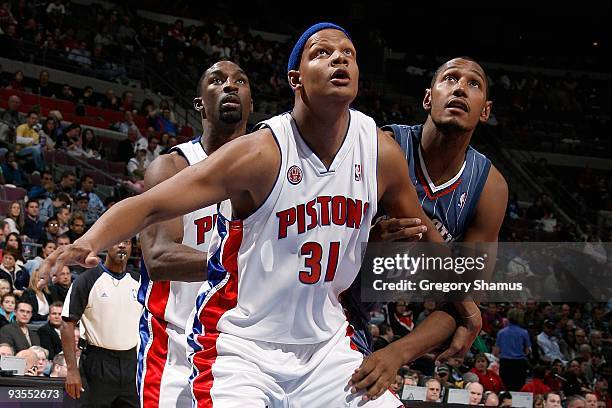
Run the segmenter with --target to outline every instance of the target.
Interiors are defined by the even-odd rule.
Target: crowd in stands
[[[511,401],[503,405],[504,400],[512,398],[512,392],[532,392],[536,407],[550,397],[569,402],[577,398],[587,402],[595,402],[588,407],[612,407],[612,398],[608,393],[608,381],[612,375],[612,339],[609,332],[612,315],[612,304],[557,304],[539,303],[529,300],[521,303],[490,303],[481,305],[483,329],[466,358],[451,358],[443,365],[434,365],[434,354],[428,355],[399,370],[394,387],[395,391],[400,393],[404,385],[419,385],[427,388],[428,401],[443,401],[450,388],[467,389],[471,396],[470,405],[501,406],[512,406]],[[375,308],[371,313],[370,331],[373,337],[375,350],[382,348],[402,336],[412,331],[435,307],[435,302],[413,303],[398,301]]]
[[[42,261],[56,248],[74,242],[121,196],[117,191],[142,192],[144,171],[156,157],[192,135],[193,131],[178,120],[172,100],[137,101],[130,90],[118,95],[111,89],[80,88],[56,81],[46,69],[33,79],[20,72],[1,71],[0,84],[0,205],[0,275],[0,355],[20,355],[27,359],[30,375],[65,376],[65,361],[53,335],[62,319],[57,316],[72,280],[78,276],[79,268],[64,268],[47,281],[36,272]],[[257,112],[267,114],[279,113],[291,105],[292,95],[286,83],[287,44],[265,40],[236,23],[219,24],[210,20],[201,26],[185,26],[181,19],[168,26],[138,17],[121,9],[105,10],[95,4],[85,13],[80,6],[58,0],[46,3],[0,4],[0,47],[4,56],[124,84],[136,84],[175,97],[175,88],[192,97],[202,68],[223,57],[239,63],[249,75]],[[533,391],[537,407],[547,407],[564,400],[573,408],[582,400],[590,408],[612,408],[612,400],[607,390],[611,374],[610,304],[547,304],[527,300],[522,303],[482,305],[483,331],[466,359],[453,359],[437,367],[429,355],[400,370],[393,388],[400,393],[403,385],[424,385],[431,401],[442,400],[450,388],[467,388],[476,404],[511,406],[512,391]],[[587,77],[519,74],[492,69],[488,74],[495,109],[486,128],[508,147],[607,157],[611,147],[604,135],[610,120],[610,87]],[[587,224],[579,227],[562,222],[547,193],[538,195],[529,206],[520,205],[516,194],[511,195],[500,241],[584,241],[597,248],[601,241],[611,241],[609,233]],[[410,332],[435,308],[435,301],[421,303],[398,302],[382,305],[370,313],[375,350]],[[400,103],[370,80],[364,72],[355,106],[381,123],[419,123],[425,117],[418,103]],[[598,209],[612,209],[612,174],[585,168],[570,175],[576,185],[576,195]],[[396,91],[420,98],[437,64],[425,57],[394,67],[399,74],[386,76]],[[526,361],[519,374],[508,377],[501,368],[509,353]],[[72,158],[112,169],[118,184]],[[527,337],[529,348],[508,351],[508,336]],[[111,129],[126,136],[121,141],[100,136],[100,128]],[[16,329],[28,334],[30,345],[17,342]],[[101,182],[108,182],[116,194],[101,191]],[[91,126],[89,121],[96,117],[100,126]],[[157,76],[142,75],[146,68]]]

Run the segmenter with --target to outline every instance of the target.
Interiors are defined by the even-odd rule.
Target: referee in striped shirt
[[[98,407],[120,406],[125,407],[139,407],[135,380],[137,360],[136,347],[139,340],[138,323],[143,308],[137,299],[137,292],[139,287],[138,276],[126,272],[126,266],[132,250],[132,242],[128,240],[115,245],[108,250],[105,262],[83,272],[72,284],[67,295],[62,314],[65,323],[62,327],[62,344],[68,370],[65,386],[67,392],[71,397],[80,399],[83,406]],[[75,354],[76,347],[73,333],[77,322],[80,322],[84,348],[78,366]]]

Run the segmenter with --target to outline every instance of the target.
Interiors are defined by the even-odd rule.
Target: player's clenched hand
[[[480,314],[465,320],[462,325],[458,326],[454,334],[449,348],[439,355],[435,362],[445,363],[448,358],[455,357],[463,357],[467,352],[480,332],[482,325],[482,320]]]
[[[363,398],[365,400],[372,400],[377,398],[384,393],[395,379],[395,376],[402,364],[402,360],[399,353],[392,343],[386,347],[373,353],[364,359],[361,365],[352,376],[349,384],[352,388],[350,392],[355,393],[361,391],[365,391]]]
[[[397,241],[399,240],[411,242],[420,240],[427,229],[426,225],[422,225],[421,220],[417,218],[389,218],[387,219],[383,219],[378,222],[371,228],[369,240],[372,241]]]
[[[76,370],[68,370],[65,382],[65,389],[68,395],[74,399],[80,398],[80,394],[82,390],[82,384],[80,374],[77,368]]]

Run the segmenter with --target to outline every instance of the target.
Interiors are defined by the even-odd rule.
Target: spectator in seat
[[[17,70],[14,75],[7,89],[10,89],[20,91],[25,91],[25,89],[23,85],[24,78],[23,71],[19,70]]]
[[[558,359],[553,361],[552,366],[550,370],[546,372],[544,379],[544,384],[551,388],[552,392],[561,392],[562,382],[560,378],[559,378],[562,374],[564,369],[564,365],[562,361]]]
[[[499,406],[502,407],[512,407],[512,396],[510,392],[503,392],[498,395],[499,400]]]
[[[33,271],[39,268],[45,258],[51,254],[57,247],[57,246],[54,240],[49,240],[43,244],[42,249],[39,255],[38,255],[33,259],[28,260],[25,264],[24,267],[30,275],[34,272]],[[54,221],[57,222],[57,220]]]
[[[542,366],[538,365],[533,370],[533,376],[532,380],[523,386],[520,390],[522,392],[530,392],[534,395],[543,395],[548,393],[552,391],[543,381],[546,373],[546,369]]]
[[[563,354],[561,353],[558,340],[555,334],[555,325],[553,321],[549,319],[544,321],[543,327],[543,331],[537,336],[537,340],[540,351],[540,359],[545,363],[549,363],[557,359],[565,363]]]
[[[21,104],[20,98],[16,95],[11,95],[8,99],[8,105],[7,109],[0,113],[0,147],[4,148],[14,144],[15,129],[24,122],[19,112],[19,108]],[[0,156],[3,155],[1,152]]]
[[[26,271],[16,264],[16,256],[15,252],[10,250],[3,253],[2,263],[0,265],[0,278],[8,280],[11,284],[13,289],[13,293],[18,297],[20,297],[29,284],[29,276]]]
[[[468,405],[475,406],[480,405],[482,398],[484,390],[482,385],[477,382],[471,382],[466,385],[466,389],[469,393],[469,400]]]
[[[55,282],[50,287],[52,303],[59,302],[64,302],[70,286],[72,279],[70,269],[66,266],[64,266],[61,271],[55,273]]]
[[[21,187],[27,188],[29,186],[29,182],[26,174],[21,168],[17,160],[17,155],[12,151],[8,151],[4,157],[4,162],[0,166],[2,170],[2,173],[6,183]]]
[[[32,307],[32,314],[31,321],[46,321],[49,315],[49,307],[52,302],[48,282],[46,276],[40,273],[39,269],[33,270],[28,287],[23,293],[21,300],[28,302]]]
[[[142,136],[137,126],[134,121],[133,112],[128,110],[124,112],[124,117],[123,121],[119,123],[118,128],[119,132],[123,133],[127,135],[129,130],[134,130],[137,134],[137,140],[143,137]]]
[[[568,363],[567,371],[565,377],[567,381],[563,383],[563,391],[565,395],[577,395],[589,391],[589,386],[583,374],[582,370],[582,366],[580,360],[574,359]]]
[[[125,111],[125,112],[129,111],[135,114],[137,110],[135,106],[134,96],[133,92],[129,91],[125,91],[122,95],[122,106],[121,110]]]
[[[480,353],[475,356],[475,361],[474,366],[471,371],[477,375],[480,383],[483,387],[485,391],[492,391],[498,393],[504,389],[504,385],[500,377],[493,371],[488,368],[489,362],[485,354]]]
[[[139,135],[134,129],[129,129],[127,133],[127,138],[118,143],[116,160],[123,162],[127,164],[134,155],[137,140]]]
[[[99,159],[101,159],[101,146],[93,130],[89,128],[85,128],[82,132],[81,136],[82,142],[82,146],[83,150],[87,153],[88,157]]]
[[[33,88],[33,93],[46,97],[55,97],[58,92],[57,91],[55,86],[49,82],[50,78],[49,72],[45,70],[40,71],[38,84]]]
[[[497,407],[499,404],[499,399],[497,394],[493,392],[489,391],[488,391],[484,393],[484,406],[487,407]]]
[[[66,149],[71,142],[71,141],[80,136],[81,129],[80,125],[76,123],[73,123],[63,129],[63,132],[58,135],[55,147],[59,149]]]
[[[59,233],[59,222],[57,218],[53,217],[48,219],[45,223],[45,229],[41,237],[39,238],[38,243],[44,246],[48,242],[55,242]]]
[[[53,151],[55,147],[55,141],[57,140],[59,129],[58,131],[57,120],[53,117],[47,117],[45,120],[41,129],[39,132],[40,142],[43,151]]]
[[[74,94],[72,89],[69,84],[63,84],[62,87],[60,94],[56,97],[59,99],[68,101],[74,103],[76,102],[76,97]]]
[[[30,111],[26,118],[26,122],[16,128],[16,153],[19,158],[31,155],[35,166],[36,170],[43,171],[45,167],[40,138],[38,124],[39,118],[38,113],[34,111]]]
[[[122,104],[120,98],[117,97],[112,89],[108,89],[105,94],[105,98],[103,98],[101,105],[102,108],[107,109],[118,111],[120,110]]]
[[[425,402],[437,402],[440,400],[441,390],[441,384],[437,379],[433,378],[428,380],[425,384],[426,389],[426,393]]]
[[[65,234],[69,231],[69,224],[71,217],[71,208],[69,207],[61,207],[57,212],[57,218],[59,222],[59,230],[58,234],[60,235]]]
[[[140,193],[140,192],[144,191],[144,174],[150,163],[147,159],[147,150],[143,143],[141,146],[137,146],[136,156],[131,158],[127,164],[126,168],[129,178],[126,185],[135,191]]]
[[[38,358],[37,367],[37,376],[43,376],[48,375],[50,369],[49,358],[49,351],[40,346],[36,346],[36,345],[29,348],[31,350],[35,352]]]
[[[15,314],[17,318],[15,322],[5,326],[0,331],[0,343],[6,343],[12,346],[16,353],[29,348],[34,345],[40,346],[40,340],[37,333],[28,327],[32,314],[32,306],[26,302],[19,302],[17,305]]]
[[[72,219],[70,225],[70,230],[67,234],[70,238],[71,242],[75,241],[83,235],[85,231],[85,220],[83,216],[77,213]],[[88,200],[86,199],[86,195],[83,194],[77,197],[77,204],[79,208],[84,207],[86,213]],[[82,198],[85,197],[85,199]]]
[[[585,394],[585,398],[586,408],[597,408],[598,404],[598,399],[595,393],[593,392],[589,392]]]
[[[0,356],[13,356],[15,355],[14,350],[9,344],[5,343],[0,343]]]
[[[27,348],[17,352],[16,357],[22,358],[26,361],[25,372],[24,376],[34,376],[34,377],[38,376],[38,360],[39,362],[38,356],[34,350]]]
[[[403,300],[400,300],[395,303],[389,302],[388,306],[390,312],[389,317],[389,321],[395,335],[402,337],[411,332],[414,328],[413,312],[408,307],[407,302]]]
[[[54,194],[57,196],[61,193],[65,193],[69,195],[73,195],[76,184],[77,179],[75,173],[69,170],[62,173],[60,181],[56,187]]]
[[[559,394],[554,392],[549,392],[551,393],[546,394],[544,398],[544,408],[561,408],[561,399]]]
[[[7,251],[14,251],[16,258],[16,264],[20,266],[24,265],[23,250],[23,244],[20,235],[17,233],[10,232],[6,237],[5,247],[4,250]]]
[[[66,378],[67,374],[67,367],[64,354],[60,352],[53,357],[53,363],[50,375],[50,377],[55,378]]]
[[[43,235],[44,225],[39,219],[39,203],[35,200],[30,200],[26,205],[26,214],[24,223],[24,227],[22,233],[34,241],[38,241],[41,237]]]
[[[0,279],[0,298],[6,294],[9,293],[11,293],[11,285],[9,281],[5,279]]]
[[[157,135],[154,134],[149,136],[148,140],[147,151],[147,159],[150,164],[154,160],[161,154],[162,148],[159,144],[159,139]]]
[[[154,121],[154,127],[157,132],[167,132],[171,135],[175,135],[178,133],[177,124],[174,112],[171,109],[168,100],[161,100],[159,110]]]
[[[12,323],[16,321],[15,311],[16,303],[16,296],[11,292],[10,292],[3,295],[0,299],[0,328],[1,328],[8,324]]]
[[[72,49],[69,53],[67,59],[75,63],[82,68],[88,69],[92,66],[91,53],[87,48],[87,44],[85,41],[81,41],[78,46]],[[76,99],[74,97],[73,103]]]
[[[55,302],[50,305],[49,310],[49,319],[47,323],[39,328],[38,333],[40,340],[41,346],[49,351],[49,359],[53,359],[56,355],[62,351],[60,335],[60,329],[62,322],[61,316],[63,305],[61,302]]]
[[[24,216],[21,201],[14,201],[10,203],[7,216],[4,220],[9,226],[10,232],[19,234],[23,228],[24,224]]]
[[[98,102],[98,98],[95,96],[94,92],[93,87],[89,86],[85,86],[81,98],[79,98],[78,102],[88,106],[97,106]]]
[[[93,177],[88,175],[84,175],[81,179],[81,188],[78,192],[77,195],[81,193],[87,194],[89,200],[88,205],[88,210],[86,220],[86,225],[90,225],[97,220],[100,216],[105,210],[105,207],[101,199],[94,191],[95,184]]]
[[[580,395],[572,395],[574,396],[570,396],[567,400],[566,407],[569,408],[586,408],[586,400]]]
[[[376,351],[385,347],[391,343],[394,339],[394,334],[393,330],[390,325],[385,323],[381,323],[378,327],[379,327],[379,331],[380,335],[376,340],[373,345],[373,351]]]

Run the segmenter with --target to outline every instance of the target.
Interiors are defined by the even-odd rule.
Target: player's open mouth
[[[124,259],[127,258],[127,252],[123,251],[118,251],[117,254],[120,259]]]
[[[221,103],[221,107],[225,110],[235,110],[240,108],[240,100],[238,96],[234,95],[227,95],[226,97],[222,98]]]
[[[331,82],[335,85],[346,85],[350,83],[350,76],[347,70],[343,69],[337,69],[332,73],[331,78]]]
[[[447,103],[446,108],[452,108],[461,110],[465,112],[469,112],[469,108],[467,104],[467,103],[460,99],[453,99]]]

